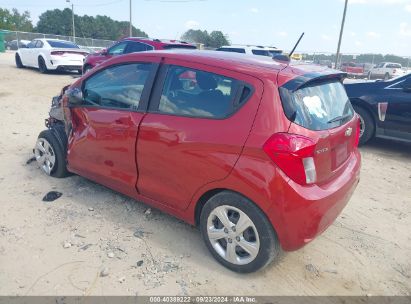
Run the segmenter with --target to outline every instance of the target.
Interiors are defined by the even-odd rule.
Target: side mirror
[[[404,92],[411,93],[411,77],[408,77],[403,83],[403,90]]]
[[[68,101],[69,105],[80,105],[83,101],[83,96],[82,91],[78,88],[74,88],[72,89],[68,89],[66,92],[66,93],[68,97]]]

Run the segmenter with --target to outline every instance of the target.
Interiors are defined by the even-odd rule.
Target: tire
[[[89,65],[85,65],[82,72],[83,72],[83,75],[87,73],[87,72],[93,68],[93,67]]]
[[[82,73],[82,69],[78,69],[80,70],[77,70],[77,74],[82,75],[83,71]]]
[[[39,71],[43,74],[46,74],[48,71],[46,64],[43,58],[44,57],[39,57],[38,60],[38,67]]]
[[[275,232],[271,224],[265,215],[253,202],[237,193],[227,191],[223,191],[210,198],[205,204],[201,212],[200,219],[200,228],[204,242],[209,250],[216,260],[229,269],[239,273],[251,273],[263,268],[269,264],[280,252],[280,245]],[[241,225],[247,229],[238,230],[238,225]],[[227,251],[228,245],[233,250]],[[247,247],[249,251],[243,249]]]
[[[16,53],[15,58],[16,67],[19,68],[24,68],[24,65],[23,65],[20,57],[19,54]]]
[[[384,75],[384,79],[385,81],[390,79],[390,77],[389,73],[387,73]]]
[[[44,130],[39,134],[34,151],[35,156],[36,160],[43,172],[49,175],[54,177],[59,178],[65,177],[69,175],[66,165],[66,152],[59,140],[53,132],[52,130]]]
[[[361,107],[357,106],[354,105],[353,107],[356,113],[359,115],[360,119],[360,125],[361,127],[359,144],[362,145],[366,143],[371,139],[374,137],[375,129],[375,125],[374,121],[372,117],[368,111]]]

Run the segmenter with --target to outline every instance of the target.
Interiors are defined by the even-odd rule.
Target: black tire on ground
[[[80,70],[77,70],[77,74],[82,75],[83,71],[82,73],[82,69],[78,69]]]
[[[39,57],[38,60],[38,67],[40,72],[44,74],[48,72],[48,70],[45,62],[43,58],[44,57]]]
[[[359,144],[362,145],[366,143],[372,138],[374,137],[375,129],[375,124],[373,119],[369,112],[363,108],[358,106],[354,105],[354,109],[356,113],[360,116],[361,128],[362,130],[363,128],[362,135],[360,135],[360,139]]]
[[[49,143],[53,150],[56,160],[53,168],[49,175],[57,178],[61,178],[65,177],[69,175],[66,164],[66,152],[62,144],[53,132],[52,130],[44,130],[39,134],[38,139],[43,138]]]
[[[200,228],[204,242],[209,250],[216,260],[229,269],[236,272],[243,273],[251,273],[263,268],[269,264],[273,259],[277,257],[280,252],[280,245],[276,234],[271,224],[265,214],[250,200],[237,193],[229,191],[222,191],[209,199],[202,209],[200,217]],[[259,242],[259,249],[254,259],[243,265],[232,263],[218,253],[211,242],[207,232],[210,227],[208,222],[210,214],[213,214],[220,206],[228,206],[228,217],[230,225],[237,225],[242,215],[231,210],[230,207],[241,211],[247,216],[257,230]],[[247,255],[247,251],[241,251],[241,247],[237,243],[240,239],[237,237],[232,239],[227,233],[228,237],[219,239],[217,246],[226,246],[230,243],[234,243],[236,256]],[[256,241],[253,237],[253,228],[250,227],[241,234],[241,240],[252,241]],[[221,226],[223,223],[218,220],[213,222],[212,227],[217,223],[219,229],[224,229],[225,225]],[[239,233],[232,229],[229,233]],[[249,238],[250,234],[252,238]]]
[[[82,70],[83,74],[86,74],[86,72],[92,69],[92,66],[88,65],[85,65],[83,68],[83,72]]]
[[[23,65],[20,57],[19,54],[16,53],[15,58],[16,67],[19,68],[24,68],[24,65]]]

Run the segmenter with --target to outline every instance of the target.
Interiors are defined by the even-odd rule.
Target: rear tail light
[[[269,138],[264,145],[263,149],[265,152],[284,173],[296,182],[303,185],[316,183],[317,178],[316,169],[314,160],[315,146],[315,142],[308,138],[300,135],[284,133],[276,133]]]
[[[357,114],[357,120],[355,136],[355,147],[358,147],[359,145],[360,138],[361,124],[360,119]]]
[[[52,55],[60,56],[64,54],[66,52],[62,51],[52,51],[51,54]]]

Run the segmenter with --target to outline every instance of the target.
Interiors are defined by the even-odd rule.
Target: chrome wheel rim
[[[251,262],[257,257],[260,247],[260,242],[258,232],[253,222],[244,212],[237,208],[226,205],[215,208],[209,215],[207,221],[207,233],[209,241],[216,252],[224,259],[232,264],[241,265],[247,264]]]
[[[360,120],[360,138],[362,137],[365,131],[365,124],[364,120],[361,115],[358,115]]]
[[[45,139],[43,138],[39,138],[36,143],[36,145],[34,151],[35,157],[37,162],[43,171],[48,175],[50,175],[55,165],[56,158],[55,153],[52,147],[49,142]]]

